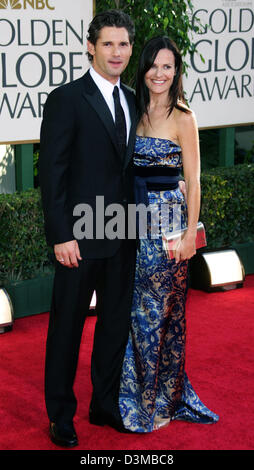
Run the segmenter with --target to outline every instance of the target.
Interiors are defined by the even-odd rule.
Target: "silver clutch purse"
[[[168,236],[164,235],[162,239],[163,243],[163,248],[165,251],[167,256],[170,260],[174,258],[175,258],[175,251],[179,243],[182,239],[187,230],[188,227],[185,228],[168,234]],[[197,227],[196,245],[196,249],[198,249],[206,246],[207,245],[205,228],[202,222],[198,222]]]

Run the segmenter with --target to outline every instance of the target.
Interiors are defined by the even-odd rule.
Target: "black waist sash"
[[[136,205],[142,203],[148,206],[149,205],[148,192],[153,191],[170,190],[178,188],[178,183],[180,179],[180,169],[159,165],[161,166],[155,166],[141,167],[135,166],[135,199]]]

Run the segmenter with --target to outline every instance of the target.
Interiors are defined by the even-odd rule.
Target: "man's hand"
[[[70,267],[68,268],[78,267],[78,260],[82,260],[78,244],[76,240],[72,240],[61,244],[58,244],[54,245],[54,250],[57,261],[58,261],[65,266]]]

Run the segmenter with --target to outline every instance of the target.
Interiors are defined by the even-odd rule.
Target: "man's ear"
[[[95,53],[95,46],[89,41],[87,41],[87,51],[93,56]]]

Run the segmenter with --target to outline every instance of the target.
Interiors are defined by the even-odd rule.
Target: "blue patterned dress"
[[[130,332],[121,374],[119,401],[120,411],[124,425],[128,429],[135,432],[150,432],[163,426],[174,420],[182,420],[201,423],[211,423],[218,421],[218,416],[208,409],[200,400],[193,389],[184,370],[185,362],[185,306],[187,291],[187,278],[188,260],[176,264],[174,259],[169,262],[162,247],[162,241],[161,237],[154,239],[148,237],[140,240],[140,247],[137,253],[136,270]],[[182,168],[181,148],[170,140],[136,136],[134,166],[169,166],[173,168]],[[149,205],[158,211],[161,203],[169,203],[171,208],[176,203],[181,205],[181,219],[182,226],[187,225],[187,209],[182,192],[178,188],[172,190],[152,191],[148,192]]]

